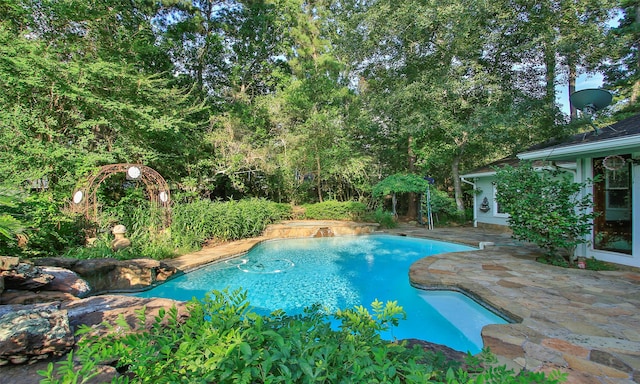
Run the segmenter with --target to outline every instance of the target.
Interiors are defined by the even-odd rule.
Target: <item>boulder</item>
[[[88,296],[91,292],[91,288],[87,282],[74,272],[65,268],[46,266],[41,268],[42,272],[55,278],[42,288],[42,290],[63,292],[81,298]]]
[[[13,269],[18,266],[19,262],[19,257],[0,256],[0,270],[9,270]]]
[[[75,296],[68,293],[56,291],[41,291],[37,292],[20,290],[11,290],[3,292],[0,296],[0,304],[4,305],[9,304],[20,304],[24,305],[40,303],[47,303],[74,300],[79,299]]]
[[[180,271],[163,262],[151,259],[118,260],[109,258],[84,260],[57,258],[36,259],[36,263],[41,266],[56,266],[72,270],[86,280],[92,289],[92,294],[107,292],[130,291],[144,289],[164,281]]]
[[[74,301],[65,302],[61,304],[61,308],[65,309],[68,313],[70,326],[74,328],[84,324],[95,328],[97,333],[108,332],[106,328],[99,326],[104,322],[114,325],[118,317],[122,316],[132,328],[137,325],[137,318],[136,311],[144,307],[146,316],[146,326],[152,325],[155,317],[161,309],[167,310],[174,306],[178,308],[180,316],[187,316],[186,303],[169,299],[153,298],[148,299],[129,296],[115,295],[100,295]]]
[[[34,265],[41,266],[54,266],[74,271],[75,264],[80,260],[74,258],[58,257],[45,257],[39,258],[33,260]]]
[[[6,305],[0,307],[0,365],[25,363],[48,358],[52,356],[61,356],[70,351],[74,344],[74,338],[70,328],[66,310],[61,310],[57,304],[36,304],[34,305]]]
[[[4,280],[4,289],[7,290],[13,289],[18,290],[37,290],[50,283],[55,278],[51,275],[42,273],[38,267],[28,263],[20,263],[11,269],[1,270],[0,273]]]

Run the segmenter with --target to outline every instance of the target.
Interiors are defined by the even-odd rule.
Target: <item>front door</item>
[[[631,156],[610,156],[603,158],[593,159],[593,177],[599,176],[599,180],[593,185],[594,210],[600,214],[594,221],[594,234],[593,243],[594,249],[627,254],[632,254],[632,234],[632,163],[627,160]]]

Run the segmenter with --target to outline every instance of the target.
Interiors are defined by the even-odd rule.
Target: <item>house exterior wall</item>
[[[494,184],[496,180],[495,175],[480,177],[475,179],[476,191],[475,217],[477,225],[486,224],[504,226],[508,226],[508,215],[497,212],[497,204],[495,198],[495,194],[496,188]],[[482,204],[485,197],[487,199],[489,210],[484,213],[481,209]]]
[[[585,243],[580,245],[576,248],[576,256],[585,257],[635,267],[640,267],[640,162],[631,166],[631,211],[632,233],[632,250],[631,254],[595,249],[593,242],[594,235],[593,228],[591,233],[585,237]],[[474,197],[474,224],[480,227],[484,225],[508,227],[508,215],[502,214],[498,211],[495,198],[496,188],[495,183],[496,179],[495,174],[485,174],[466,175],[466,179],[473,182],[476,193]],[[640,147],[634,150],[623,153],[616,151],[600,151],[591,155],[585,155],[573,157],[567,156],[560,158],[561,161],[575,161],[575,168],[567,168],[567,172],[573,173],[575,183],[593,179],[593,159],[605,157],[612,154],[627,155],[634,159],[640,159]],[[593,196],[594,191],[592,186],[588,185],[582,193],[586,195]],[[486,197],[489,209],[485,212],[481,211],[482,203]]]

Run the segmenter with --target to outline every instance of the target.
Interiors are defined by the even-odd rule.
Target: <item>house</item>
[[[462,181],[472,185],[476,193],[474,197],[474,226],[508,226],[508,215],[501,210],[495,199],[496,188],[494,167],[500,167],[506,164],[514,166],[521,160],[532,160],[534,167],[555,166],[573,173],[575,182],[582,182],[601,174],[601,180],[582,192],[593,196],[594,208],[599,214],[595,220],[589,242],[576,248],[576,256],[590,257],[619,264],[640,267],[640,114],[602,128],[578,134],[561,141],[549,142],[532,147],[513,158],[504,159],[460,176]]]

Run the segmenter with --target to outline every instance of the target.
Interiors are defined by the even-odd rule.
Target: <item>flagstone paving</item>
[[[474,297],[512,318],[515,323],[503,325],[489,325],[484,327],[482,333],[484,344],[513,367],[545,371],[558,369],[569,374],[569,383],[640,383],[640,273],[632,268],[619,271],[593,271],[555,267],[535,262],[539,252],[535,247],[511,240],[508,234],[473,228],[446,228],[427,231],[421,228],[405,226],[392,231],[401,234],[468,243],[490,242],[496,244],[482,250],[438,255],[419,260],[410,268],[410,280],[415,286],[430,289],[455,289]]]

